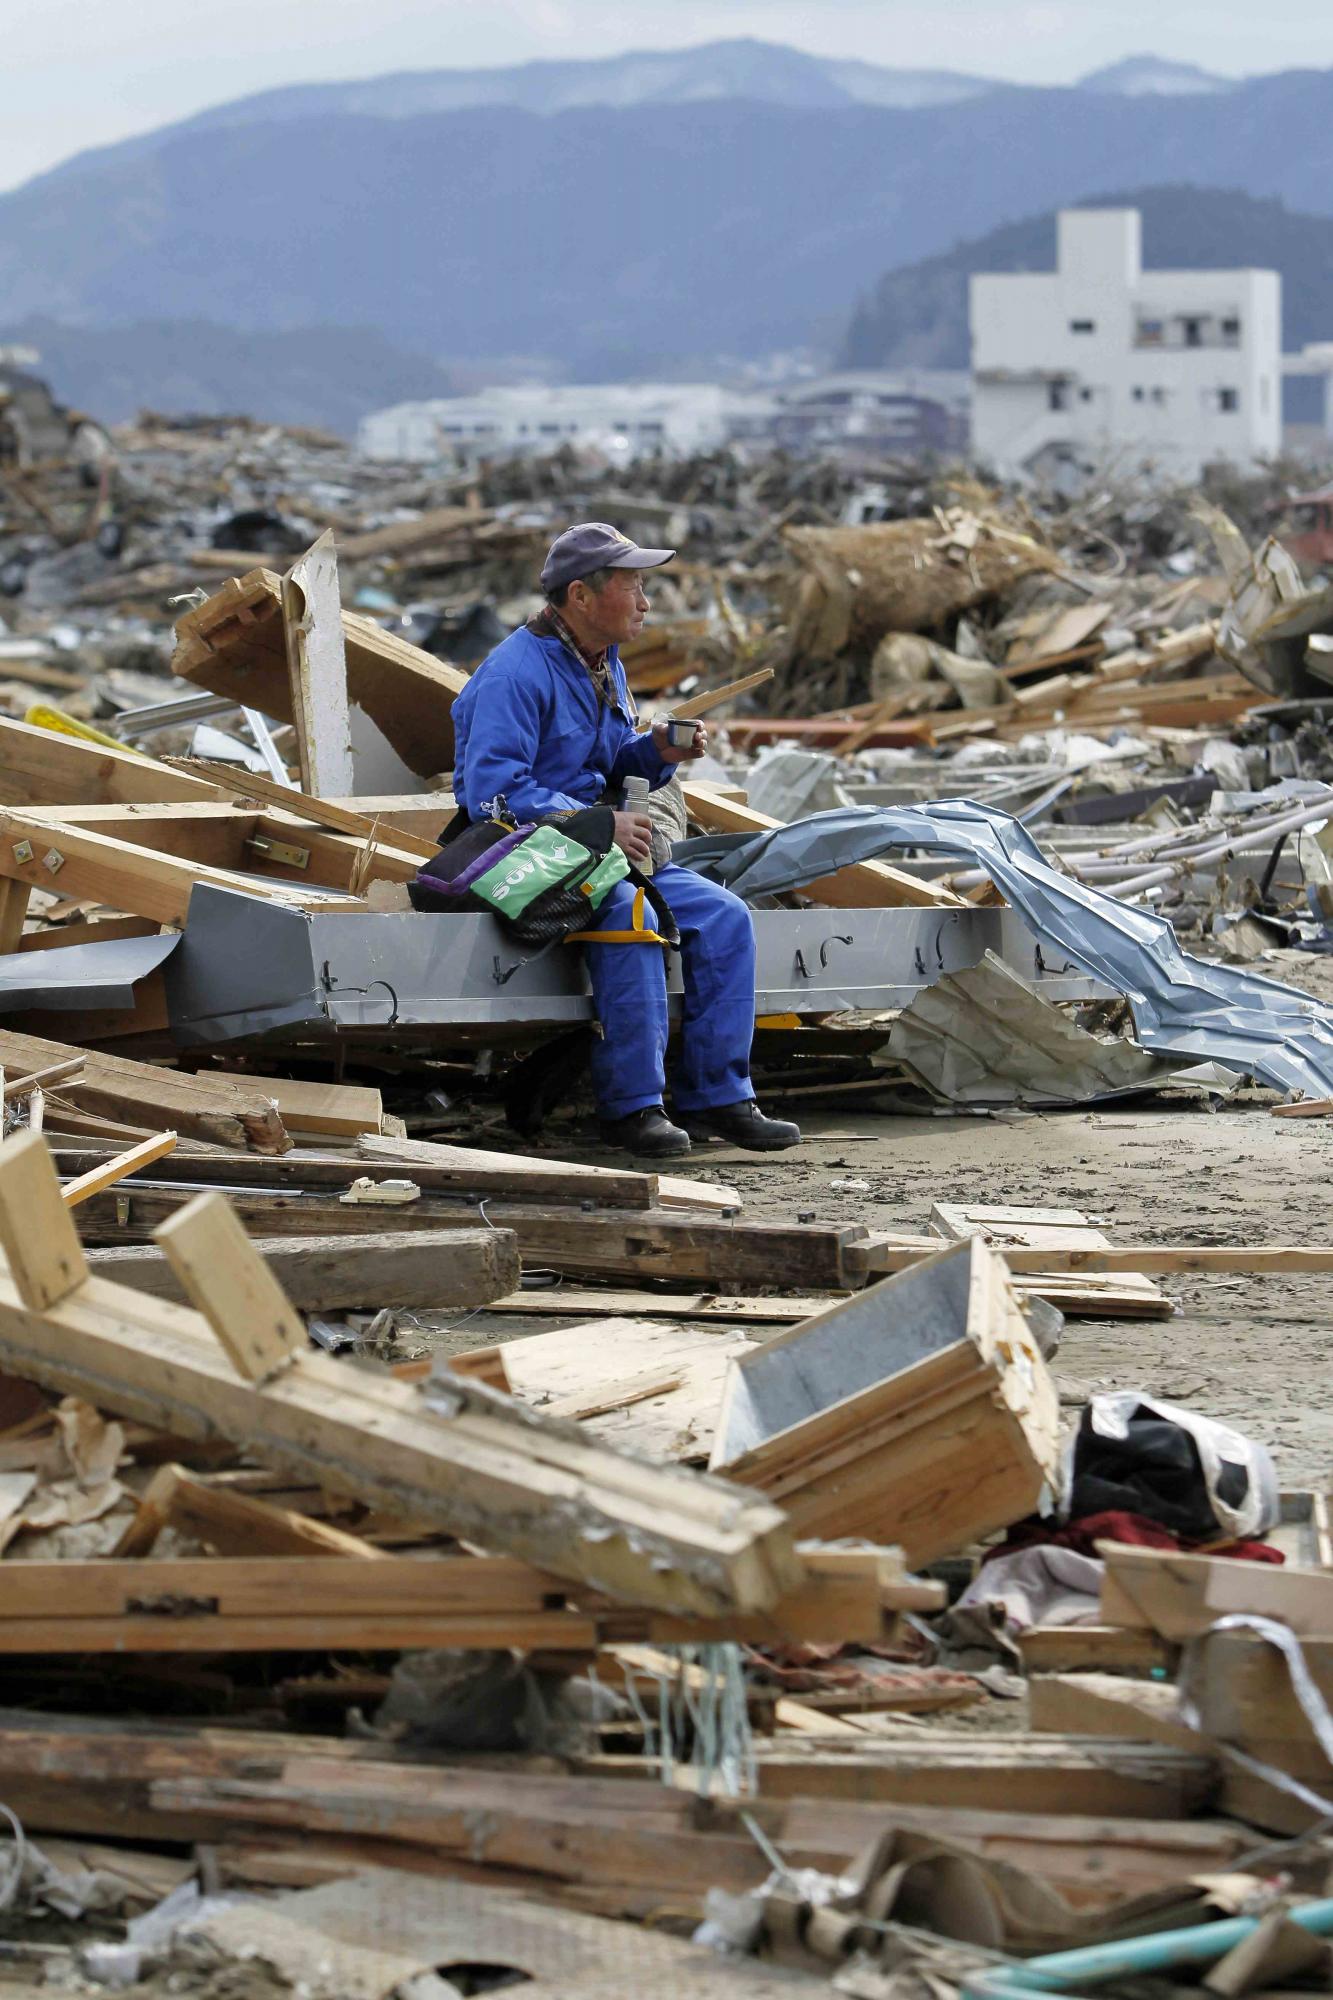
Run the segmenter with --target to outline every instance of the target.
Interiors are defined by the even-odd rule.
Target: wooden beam
[[[330,896],[326,889],[313,898],[294,882],[268,881],[164,854],[52,818],[6,810],[0,813],[0,876],[56,893],[94,902],[163,924],[184,925],[194,887],[198,882],[306,909],[315,903],[321,911],[365,910],[360,898]]]
[[[282,1371],[307,1345],[306,1329],[264,1260],[254,1249],[224,1195],[216,1191],[200,1194],[157,1231],[157,1241],[192,1304],[204,1315],[236,1370],[249,1381],[261,1385]]]
[[[320,1082],[315,1080],[276,1078],[248,1072],[244,1079],[273,1099],[286,1127],[294,1133],[351,1138],[364,1134],[379,1135],[383,1117],[382,1094],[377,1088]]]
[[[1333,1272],[1333,1247],[1298,1245],[1137,1244],[1094,1249],[1033,1248],[1001,1245],[997,1248],[1013,1273],[1135,1272],[1164,1274],[1197,1271],[1250,1275],[1281,1274],[1327,1274]],[[938,1238],[922,1237],[913,1241],[880,1241],[874,1252],[875,1267],[884,1272],[904,1269],[937,1247]]]
[[[876,859],[848,866],[804,885],[802,892],[817,901],[839,907],[966,907],[962,898],[928,880],[919,879]],[[785,824],[750,807],[725,800],[707,788],[683,779],[681,785],[691,816],[709,831],[761,833]]]
[[[858,1564],[820,1570],[817,1553],[810,1579],[766,1610],[694,1620],[652,1610],[635,1614],[513,1558],[454,1554],[390,1556],[346,1535],[336,1546],[307,1534],[290,1554],[161,1559],[129,1557],[93,1562],[36,1562],[13,1566],[19,1581],[0,1603],[0,1653],[141,1651],[151,1653],[269,1652],[352,1648],[362,1651],[418,1646],[506,1646],[580,1653],[611,1643],[617,1631],[641,1633],[651,1643],[676,1644],[735,1636],[759,1643],[819,1635],[874,1642],[884,1637],[885,1598],[894,1592],[879,1576],[877,1551],[856,1552]],[[188,1491],[175,1479],[161,1499],[177,1526],[198,1521],[202,1534],[234,1538],[246,1531],[241,1510],[196,1481]]]
[[[59,805],[196,800],[204,803],[219,796],[213,785],[195,776],[176,771],[142,753],[85,740],[0,715],[0,805],[23,808]]]
[[[495,1227],[514,1230],[523,1259],[575,1274],[638,1281],[657,1278],[721,1288],[747,1289],[784,1271],[794,1285],[841,1291],[862,1285],[868,1272],[868,1235],[860,1225],[735,1222],[682,1209],[581,1209],[575,1222],[569,1207],[486,1196],[486,1217]],[[274,1192],[236,1193],[233,1204],[253,1237],[364,1235],[365,1213],[322,1189],[317,1193]],[[134,1185],[115,1196],[96,1197],[80,1210],[82,1231],[89,1242],[140,1241],[184,1203],[184,1192],[164,1184]],[[468,1207],[442,1194],[393,1210],[395,1230],[475,1229],[477,1225],[476,1197]]]
[[[40,820],[57,845],[68,831],[96,834],[157,855],[169,855],[198,866],[290,883],[301,889],[311,884],[356,893],[352,885],[358,871],[368,879],[410,881],[419,868],[419,857],[398,847],[398,837],[390,828],[379,831],[368,858],[368,842],[309,823],[293,810],[222,798],[207,803],[83,806],[40,809]]]
[[[132,1174],[142,1167],[171,1153],[177,1145],[177,1133],[166,1130],[128,1149],[102,1165],[65,1183],[62,1192],[66,1208],[73,1208]]]
[[[384,825],[376,818],[336,802],[280,785],[272,778],[220,764],[193,759],[175,758],[167,760],[174,768],[198,774],[220,789],[286,811],[296,817],[363,841],[373,837],[385,839],[389,846],[422,859],[432,859],[438,850],[439,843],[410,832]]]
[[[413,1231],[382,1227],[370,1233],[308,1238],[250,1238],[251,1243],[295,1307],[304,1312],[320,1313],[357,1308],[434,1310],[477,1307],[512,1289],[520,1274],[519,1252],[512,1230],[483,1228]],[[188,1296],[163,1253],[152,1246],[98,1247],[86,1252],[92,1272],[156,1297],[184,1301]]]
[[[10,1080],[38,1075],[78,1056],[84,1064],[83,1074],[63,1087],[62,1094],[76,1096],[80,1107],[107,1119],[151,1122],[213,1145],[274,1155],[286,1152],[292,1144],[275,1107],[262,1088],[244,1079],[208,1072],[191,1075],[119,1056],[73,1049],[67,1044],[0,1028],[0,1062]],[[100,1162],[86,1160],[77,1171]]]
[[[410,1518],[578,1579],[625,1601],[698,1617],[768,1610],[804,1577],[785,1518],[773,1504],[721,1481],[628,1458],[457,1377],[424,1393],[398,1381],[349,1370],[317,1352],[304,1351],[267,1391],[237,1376],[203,1316],[71,1269],[75,1248],[57,1232],[71,1227],[49,1154],[38,1140],[27,1138],[0,1148],[0,1239],[21,1261],[0,1279],[0,1368],[184,1437],[229,1437],[263,1460],[399,1518]]]
[[[27,916],[31,888],[29,884],[11,879],[5,879],[0,884],[0,956],[19,951]]]
[[[78,1235],[63,1199],[48,1148],[41,1136],[30,1131],[12,1138],[0,1148],[0,1237],[12,1282],[24,1306],[38,1312],[59,1304],[84,1284],[89,1272]]]
[[[521,1154],[487,1153],[470,1148],[430,1147],[425,1142],[392,1140],[393,1147],[405,1143],[415,1150],[407,1159],[391,1152],[373,1160],[356,1153],[299,1152],[284,1159],[253,1159],[246,1162],[246,1183],[256,1188],[344,1191],[356,1179],[412,1178],[425,1192],[487,1197],[539,1195],[543,1201],[584,1203],[594,1191],[599,1207],[643,1211],[654,1208],[657,1176],[624,1169],[597,1170],[599,1176],[591,1187],[580,1166],[552,1159],[532,1160]],[[235,1184],[235,1162],[206,1156],[164,1162],[161,1177]],[[227,1082],[267,1094],[268,1079],[202,1070],[194,1075],[199,1082]],[[62,1154],[62,1172],[85,1171],[102,1157],[94,1147],[69,1147]],[[530,1170],[533,1166],[543,1170],[538,1181]]]

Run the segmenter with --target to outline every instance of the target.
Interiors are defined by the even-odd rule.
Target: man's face
[[[586,630],[600,648],[624,644],[640,635],[651,605],[642,585],[640,570],[617,569],[598,592],[585,583],[577,582],[570,587],[569,598]]]

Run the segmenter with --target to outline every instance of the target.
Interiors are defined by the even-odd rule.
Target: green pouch
[[[596,876],[607,866],[610,856],[593,867],[594,857],[588,848],[548,824],[538,828],[518,847],[473,882],[472,893],[510,919],[520,916],[541,896],[577,885],[585,870]],[[609,878],[601,894],[608,890],[614,877]]]
[[[619,847],[611,847],[581,884],[581,891],[588,899],[590,909],[596,911],[614,886],[629,875],[629,864]]]

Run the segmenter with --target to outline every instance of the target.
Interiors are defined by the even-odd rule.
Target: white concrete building
[[[729,434],[731,409],[745,400],[711,384],[554,386],[532,385],[496,387],[472,396],[401,404],[365,417],[358,428],[358,447],[366,456],[385,460],[434,461],[551,453],[565,443],[595,447],[616,463],[662,451],[673,455],[712,450]]]
[[[1092,470],[1152,462],[1171,476],[1191,478],[1210,462],[1250,463],[1277,454],[1281,441],[1281,294],[1279,274],[1266,270],[1200,271],[1143,270],[1138,210],[1062,210],[1058,216],[1057,269],[1048,273],[975,275],[971,280],[973,447],[978,456],[1008,475],[1067,466]]]

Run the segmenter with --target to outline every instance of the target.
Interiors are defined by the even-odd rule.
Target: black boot
[[[717,1137],[744,1149],[758,1151],[782,1151],[800,1143],[802,1134],[796,1123],[766,1118],[752,1098],[724,1106],[681,1114],[681,1123],[692,1141]]]
[[[616,1120],[601,1120],[600,1125],[602,1138],[608,1145],[625,1148],[635,1154],[648,1158],[667,1158],[687,1154],[692,1150],[688,1133],[669,1121],[661,1104],[641,1109]]]

